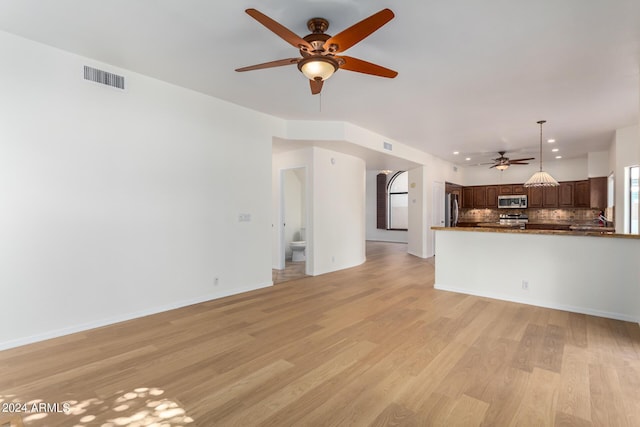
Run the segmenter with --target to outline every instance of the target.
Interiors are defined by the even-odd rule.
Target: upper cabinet
[[[558,188],[558,207],[574,207],[574,192],[575,182],[561,182]]]
[[[474,208],[474,202],[473,187],[463,187],[462,190],[462,198],[461,207],[464,208]]]
[[[498,206],[498,195],[500,187],[498,186],[487,186],[486,189],[486,207],[489,208],[497,208]]]
[[[542,187],[531,187],[527,189],[528,201],[528,208],[543,208],[543,191]]]
[[[516,184],[512,185],[500,185],[499,188],[499,195],[526,195],[527,191],[526,190],[522,184]]]
[[[596,209],[604,210],[607,206],[607,177],[597,177],[595,178],[590,178],[588,182],[590,187],[590,207]]]
[[[529,187],[527,192],[528,198],[528,208],[557,208],[559,205],[559,187]]]
[[[575,207],[579,207],[588,208],[590,207],[590,184],[588,180],[580,181],[575,183],[575,204],[574,202]]]
[[[517,195],[525,195],[526,193],[526,188],[521,184],[517,184],[519,185],[512,185],[512,194]]]
[[[521,184],[462,187],[462,208],[497,208],[497,200],[499,195],[528,195],[528,208],[582,208],[605,209],[607,200],[607,177],[600,177],[587,180],[560,182],[558,187],[534,187],[526,188]]]
[[[484,186],[476,186],[474,187],[473,188],[473,207],[476,208],[483,208],[487,207],[486,200],[486,187]]]
[[[512,189],[513,190],[511,185],[501,185],[499,188],[499,194],[502,195],[512,195],[513,193]]]
[[[543,208],[558,208],[558,199],[559,187],[555,186],[553,187],[544,187],[543,194]]]

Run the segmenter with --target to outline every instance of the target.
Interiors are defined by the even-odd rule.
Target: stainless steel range
[[[499,218],[499,223],[502,225],[513,225],[515,226],[520,225],[520,228],[524,229],[525,225],[528,221],[528,216],[525,214],[501,214]]]

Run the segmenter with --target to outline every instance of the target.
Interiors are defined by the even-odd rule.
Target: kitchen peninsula
[[[587,314],[640,323],[640,236],[634,235],[587,231],[531,230],[473,227],[434,227],[436,238],[436,249],[435,288],[450,291]]]

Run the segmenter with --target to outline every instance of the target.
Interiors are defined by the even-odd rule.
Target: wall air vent
[[[93,68],[88,66],[84,66],[84,79],[87,80],[103,84],[117,88],[124,89],[124,77],[111,73],[101,70]]]
[[[385,150],[392,151],[392,144],[388,142],[383,142],[383,147]]]

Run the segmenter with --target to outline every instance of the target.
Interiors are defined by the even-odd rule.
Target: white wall
[[[462,168],[464,171],[464,181],[463,185],[492,185],[525,183],[539,168],[538,158],[527,165],[512,166],[502,172],[495,169],[491,169],[487,166],[469,166]],[[559,181],[586,180],[590,175],[588,169],[589,166],[587,157],[582,158],[554,160],[543,159],[543,169]],[[608,174],[598,175],[605,176]]]
[[[615,222],[616,232],[620,233],[629,232],[625,228],[624,213],[629,209],[625,199],[628,189],[628,183],[625,177],[625,168],[636,165],[640,165],[640,126],[635,125],[628,127],[616,130],[614,145],[612,152],[614,156],[615,198]]]
[[[451,182],[462,185],[468,181],[465,177],[466,171],[434,156],[370,131],[348,123],[312,121],[287,121],[284,137],[294,140],[324,140],[345,141],[383,153],[387,153],[383,147],[385,141],[393,144],[393,155],[427,167],[422,174],[421,198],[425,201],[425,205],[419,204],[420,214],[424,216],[425,224],[431,224],[432,196],[432,182]],[[428,228],[424,229],[414,228],[410,226],[408,232],[408,247],[413,246],[415,252],[408,252],[421,257],[429,257],[434,255],[434,242],[433,231]],[[410,202],[409,211],[419,206]],[[410,244],[413,234],[414,245]]]
[[[465,181],[465,171],[460,168],[455,167],[451,164],[438,158],[432,157],[427,163],[423,171],[423,180],[422,187],[424,203],[424,219],[425,229],[420,237],[423,241],[423,254],[414,254],[423,257],[430,257],[435,255],[435,239],[434,232],[431,228],[432,225],[437,225],[437,220],[444,216],[444,203],[438,202],[438,207],[441,211],[436,213],[433,209],[434,193],[433,194],[434,183],[437,183],[436,187],[440,189],[440,184],[444,182],[449,182],[459,184]]]
[[[362,264],[365,260],[365,161],[359,158],[321,148],[313,147],[313,169],[314,173],[313,202],[313,274],[321,274]]]
[[[588,153],[588,178],[604,177],[608,176],[612,171],[609,166],[609,151],[602,151],[600,152],[592,152]]]
[[[0,329],[0,349],[272,284],[269,225],[271,136],[282,132],[281,120],[155,80],[0,32],[0,143],[0,282],[3,303],[0,324],[12,326]],[[124,75],[127,83],[124,91],[82,80],[84,64]],[[239,213],[251,214],[251,222],[238,222]]]
[[[640,322],[640,263],[640,247],[638,239],[604,237],[459,231],[453,230],[436,231],[438,251],[435,271],[436,275],[435,288],[540,306],[635,322]],[[523,290],[522,280],[528,281],[528,290]],[[518,251],[514,257],[514,247]]]
[[[407,243],[407,231],[377,229],[377,170],[370,170],[366,172],[366,240],[393,242]]]
[[[408,246],[407,250],[409,254],[424,258],[432,255],[428,253],[426,237],[429,229],[428,224],[427,187],[429,183],[426,177],[427,173],[424,166],[408,170],[409,194],[409,211],[408,215],[409,227]]]
[[[311,147],[273,154],[273,236],[276,243],[280,232],[278,221],[280,214],[280,170],[303,167],[307,168],[307,218],[306,227],[307,237],[306,260],[306,272],[310,275],[317,275],[358,265],[365,261],[365,164],[363,160],[352,156],[316,147]],[[274,244],[274,269],[282,262],[276,255],[281,252],[278,246]]]

